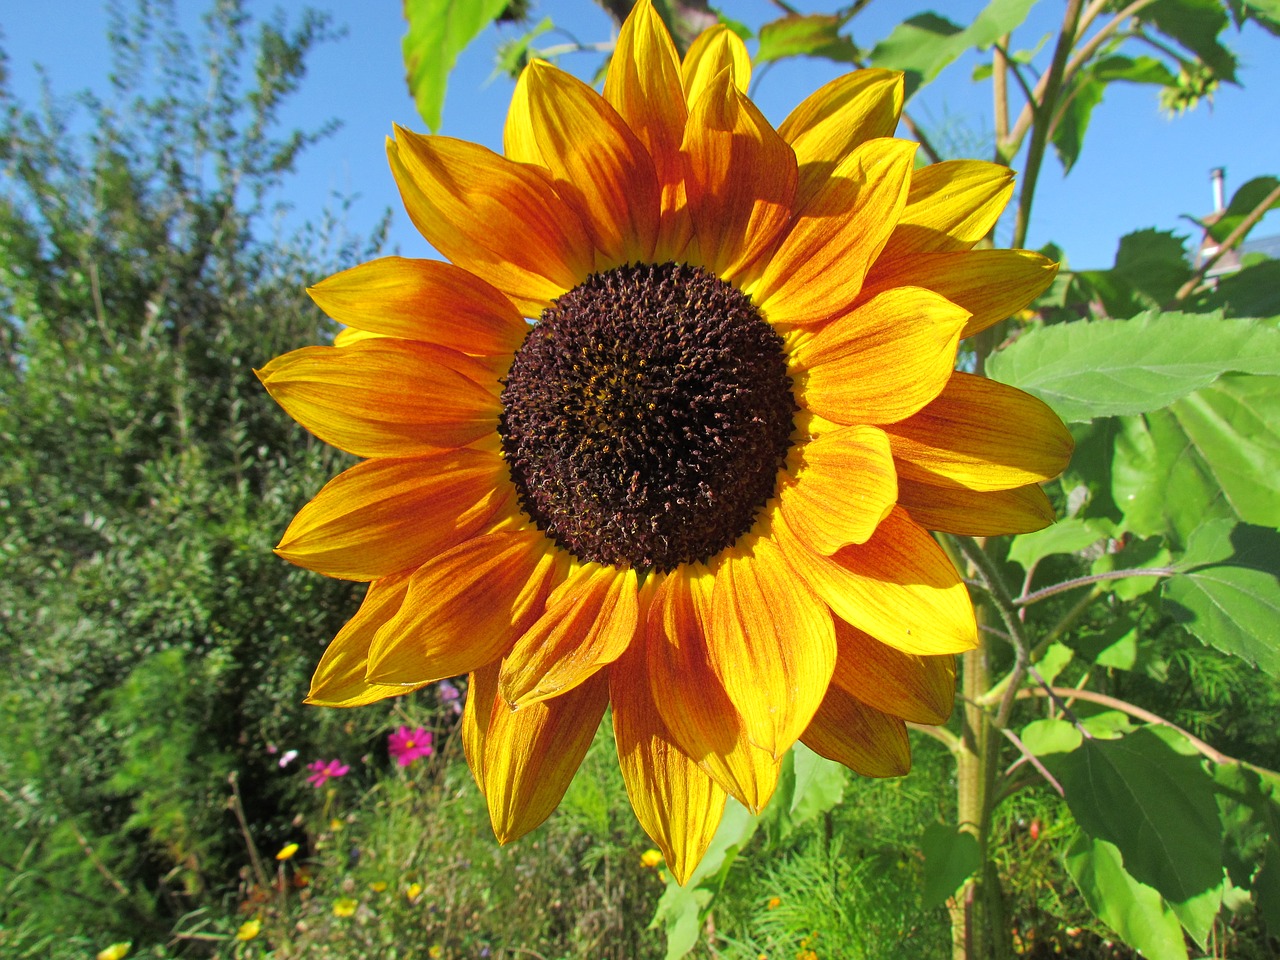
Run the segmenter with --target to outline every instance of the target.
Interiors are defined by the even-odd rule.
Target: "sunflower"
[[[952,712],[955,654],[977,645],[974,611],[960,575],[928,531],[989,535],[1036,530],[1054,519],[1039,483],[1060,473],[1070,454],[1071,436],[1046,405],[1014,389],[955,369],[958,343],[1025,307],[1054,277],[1056,265],[1031,251],[972,249],[991,229],[1013,189],[1008,168],[958,160],[915,169],[916,143],[892,138],[904,95],[899,73],[861,69],[819,88],[775,130],[745,95],[751,64],[741,40],[721,26],[700,35],[682,61],[649,0],[640,0],[621,32],[602,94],[552,66],[534,61],[518,80],[499,155],[475,144],[396,129],[387,155],[410,218],[446,261],[382,258],[328,278],[309,292],[345,329],[333,346],[306,347],[276,359],[258,373],[273,397],[315,436],[362,459],[322,489],[287,528],[277,553],[311,571],[370,583],[364,603],[323,654],[307,702],[336,706],[362,705],[465,672],[470,679],[461,735],[501,843],[533,830],[558,804],[609,706],[627,793],[640,821],[682,883],[705,852],[729,795],[758,811],[774,790],[781,757],[797,740],[867,776],[902,775],[911,763],[905,723],[942,724]]]

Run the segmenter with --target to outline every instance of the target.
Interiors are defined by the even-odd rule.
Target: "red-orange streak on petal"
[[[425,682],[456,676],[505,656],[513,642],[541,615],[546,598],[565,572],[566,560],[538,531],[496,532],[464,542],[423,565],[411,578],[409,593],[398,616],[381,628],[370,652],[369,679],[374,682]]]
[[[557,696],[583,683],[601,668],[619,657],[635,636],[638,617],[636,571],[592,563],[571,572],[569,576],[548,598],[544,614],[519,638],[503,664],[500,691],[506,702],[519,707]]]
[[[333,577],[368,581],[413,568],[476,533],[513,495],[504,460],[490,453],[462,448],[432,456],[404,460],[382,459],[361,462],[331,480],[294,518],[275,552],[295,564]]]
[[[774,541],[761,538],[747,552],[727,554],[716,568],[707,640],[712,668],[741,716],[748,740],[779,759],[806,727],[823,696],[834,669],[836,651],[833,627],[828,609],[795,573]]]
[[[842,764],[865,776],[886,777],[906,775],[911,765],[910,746],[903,721],[874,709],[833,685],[802,738],[803,742],[820,755]]]
[[[913,416],[886,427],[900,476],[932,484],[959,486],[975,490],[1007,489],[1054,478],[1067,466],[1075,444],[1068,429],[1047,404],[1019,389],[982,377],[956,372],[934,400]]]
[[[780,762],[747,741],[740,718],[712,667],[703,625],[709,616],[711,582],[704,570],[695,576],[693,567],[683,567],[663,578],[647,611],[645,648],[651,695],[661,717],[677,745],[739,802],[756,812],[764,808],[776,785]]]
[[[597,258],[597,270],[626,262],[647,261],[653,256],[658,231],[660,192],[652,160],[647,150],[609,103],[591,88],[570,75],[538,60],[526,68],[522,79],[529,101],[530,122],[544,162],[555,180],[557,192],[577,210],[603,258]]]
[[[951,715],[955,692],[955,657],[947,655],[925,657],[904,653],[880,642],[838,619],[835,624],[838,652],[832,683],[873,708],[901,719],[923,724],[943,724]]]
[[[610,698],[607,671],[601,671],[574,689],[556,698],[512,710],[499,697],[492,707],[485,741],[484,786],[493,829],[500,844],[511,842],[541,824],[557,806],[590,745]]]
[[[363,331],[437,344],[466,354],[497,355],[513,353],[528,332],[528,326],[510,300],[491,285],[457,266],[437,261],[388,257],[365,263],[332,276],[307,289],[311,297],[332,319]]]
[[[688,163],[688,193],[702,265],[728,280],[769,248],[790,220],[796,185],[796,159],[789,145],[781,139],[750,100],[737,90],[728,71],[722,71],[692,106],[682,149]]]
[[[512,161],[478,145],[443,137],[424,137],[398,127],[396,141],[388,144],[388,156],[409,216],[423,236],[448,259],[492,284],[512,298],[526,315],[534,315],[555,297],[579,283],[592,269],[594,258],[592,244],[576,213],[556,195],[548,174],[540,168]]]
[[[442,365],[425,345],[380,337],[343,347],[305,347],[278,358],[258,373],[269,393],[290,415],[321,440],[360,457],[398,457],[422,455],[464,446],[495,431],[500,407],[497,396],[470,379]]]

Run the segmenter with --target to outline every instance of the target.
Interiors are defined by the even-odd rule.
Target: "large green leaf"
[[[408,85],[422,119],[433,132],[440,128],[447,80],[460,52],[507,7],[509,0],[403,0],[404,15],[408,23],[408,31],[402,42]]]
[[[1280,331],[1274,321],[1227,319],[1214,315],[1151,312],[1129,319],[1059,324],[1032,330],[1009,347],[990,358],[987,370],[993,377],[1039,396],[1068,422],[1105,416],[1134,414],[1159,409],[1231,371],[1280,375]]]
[[[1280,676],[1280,532],[1269,528],[1234,523],[1229,520],[1213,520],[1201,526],[1190,537],[1186,551],[1177,565],[1182,572],[1164,583],[1161,593],[1174,616],[1201,641],[1254,664],[1274,676]]]
[[[1265,258],[1252,263],[1246,255],[1244,267],[1239,271],[1219,278],[1215,287],[1198,298],[1206,309],[1222,309],[1227,317],[1272,317],[1280,314],[1280,260]]]
[[[870,55],[870,65],[905,71],[905,94],[908,99],[922,86],[932,81],[942,70],[970,48],[989,46],[1024,21],[1035,0],[991,0],[968,27],[962,28],[953,22],[932,12],[916,15],[896,27],[889,36],[875,46]]]
[[[1235,191],[1226,209],[1218,219],[1208,227],[1211,237],[1220,242],[1226,239],[1256,207],[1261,205],[1280,183],[1275,176],[1261,176],[1248,181]],[[1265,210],[1280,209],[1280,200],[1275,200]]]
[[[1125,515],[1125,527],[1142,536],[1162,535],[1181,545],[1206,519],[1234,519],[1269,527],[1280,527],[1280,488],[1273,479],[1280,474],[1280,377],[1228,375],[1169,406],[1140,418],[1121,420],[1112,468],[1112,497]]]
[[[1085,739],[1077,750],[1051,758],[1051,768],[1062,785],[1068,805],[1077,823],[1092,837],[1114,844],[1122,854],[1125,871],[1139,882],[1151,886],[1169,901],[1184,903],[1220,885],[1223,876],[1222,829],[1214,794],[1214,784],[1198,757],[1180,753],[1149,728],[1144,728],[1115,740]]]
[[[1113,534],[1113,525],[1105,519],[1084,519],[1071,518],[1062,520],[1042,530],[1013,537],[1006,559],[1021,565],[1027,571],[1046,556],[1076,553]]]
[[[981,867],[982,862],[977,839],[970,833],[948,824],[933,824],[926,828],[921,839],[921,846],[924,857],[924,882],[923,905],[927,910],[940,906],[971,876]]]
[[[1233,53],[1218,42],[1218,36],[1228,25],[1229,21],[1221,0],[1158,0],[1138,12],[1139,19],[1155,25],[1158,30],[1195,54],[1211,68],[1221,80],[1233,81],[1236,62]]]
[[[795,56],[821,57],[843,63],[855,63],[861,54],[851,39],[838,33],[846,19],[831,15],[811,14],[787,16],[763,25],[759,32],[759,45],[755,59],[758,64]]]
[[[1157,891],[1137,881],[1125,871],[1119,850],[1112,844],[1102,840],[1081,836],[1065,856],[1066,867],[1092,911],[1126,943],[1143,954],[1149,960],[1186,960],[1187,954],[1179,920]]]

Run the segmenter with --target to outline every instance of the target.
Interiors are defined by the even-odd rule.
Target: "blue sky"
[[[1240,53],[1242,88],[1224,87],[1212,106],[1172,120],[1158,112],[1155,88],[1115,84],[1095,112],[1081,160],[1065,180],[1055,159],[1048,158],[1037,194],[1029,246],[1056,241],[1076,268],[1109,266],[1120,235],[1150,226],[1190,235],[1197,229],[1179,215],[1206,213],[1210,206],[1209,168],[1226,166],[1228,194],[1252,177],[1280,171],[1280,42],[1252,26],[1239,35],[1230,30],[1227,41]],[[423,130],[404,82],[399,42],[404,32],[400,0],[355,3],[313,0],[310,7],[330,13],[348,36],[315,52],[304,86],[285,117],[290,124],[313,129],[333,117],[343,122],[338,134],[307,152],[282,198],[292,207],[291,221],[317,217],[333,193],[356,195],[348,220],[352,231],[365,232],[390,208],[393,212],[391,243],[403,256],[432,256],[403,213],[385,161],[384,138],[394,122]],[[16,93],[31,104],[39,93],[35,63],[44,66],[57,93],[104,86],[108,65],[105,5],[89,0],[0,0],[0,21]],[[973,58],[954,64],[907,106],[930,135],[956,155],[988,157],[991,123],[990,85],[970,81]],[[491,78],[496,32],[490,29],[465,53],[452,77],[441,132],[500,148],[501,128],[512,85],[505,77]],[[842,71],[838,65],[807,59],[781,64],[764,77],[755,94],[758,103],[775,124],[809,91]],[[985,5],[979,0],[877,0],[853,24],[855,41],[868,47],[909,15],[929,9],[964,24]],[[610,38],[610,21],[590,0],[535,0],[535,17],[547,15],[586,42]],[[1054,28],[1063,8],[1060,0],[1041,0],[1014,40],[1014,48],[1030,48]],[[768,0],[723,0],[721,7],[732,16],[754,25],[778,15]],[[248,1],[251,12],[267,18],[280,9],[292,20],[304,3]],[[598,54],[568,57],[560,65],[588,77],[600,63]],[[819,11],[838,7],[838,0],[801,0],[801,9]],[[1254,235],[1280,233],[1280,215],[1273,212]],[[180,10],[194,18],[206,5],[196,0],[178,0]],[[544,44],[564,39],[546,34]]]

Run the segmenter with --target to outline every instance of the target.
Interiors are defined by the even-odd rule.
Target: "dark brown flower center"
[[[702,269],[679,264],[627,265],[594,275],[556,300],[532,328],[517,353],[504,387],[499,428],[503,451],[523,509],[544,533],[580,560],[663,570],[714,556],[747,532],[774,491],[791,442],[795,404],[781,337],[760,316],[746,295]]]

